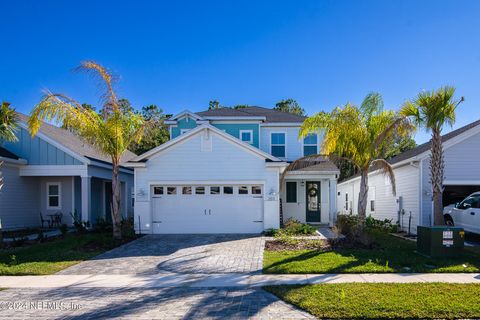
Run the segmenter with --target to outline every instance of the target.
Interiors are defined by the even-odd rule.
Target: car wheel
[[[452,219],[450,218],[445,218],[445,222],[446,226],[448,226],[453,227],[454,225],[454,223]]]

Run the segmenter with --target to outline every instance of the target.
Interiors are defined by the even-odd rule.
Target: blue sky
[[[281,99],[293,97],[311,114],[321,110],[328,110],[347,101],[359,103],[368,92],[377,91],[383,95],[387,108],[396,109],[407,99],[413,97],[420,91],[448,84],[456,86],[458,95],[465,95],[466,101],[459,109],[455,128],[480,118],[480,1],[406,1],[306,1],[77,1],[2,1],[0,5],[2,20],[0,24],[0,100],[10,101],[18,110],[27,113],[41,97],[43,89],[65,93],[80,101],[98,105],[98,89],[87,76],[71,72],[83,60],[92,59],[108,67],[121,77],[118,87],[119,96],[127,98],[137,107],[152,104],[160,105],[167,113],[174,113],[187,108],[194,111],[206,109],[209,100],[217,99],[224,105],[246,104],[272,107]],[[425,142],[429,136],[419,131],[416,141]]]

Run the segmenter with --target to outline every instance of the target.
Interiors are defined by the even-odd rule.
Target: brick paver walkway
[[[265,239],[259,236],[247,235],[148,235],[139,239],[89,260],[59,272],[58,274],[131,274],[148,275],[166,272],[193,274],[200,273],[204,274],[213,273],[261,273]]]
[[[126,288],[113,289],[97,288],[63,288],[61,289],[20,289],[0,291],[0,319],[122,319],[269,319],[312,319],[312,316],[280,300],[274,296],[260,289],[197,288],[156,288],[152,289]],[[9,308],[9,302],[22,304]]]

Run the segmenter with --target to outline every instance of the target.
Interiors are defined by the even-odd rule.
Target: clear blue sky
[[[79,101],[98,105],[98,90],[86,76],[70,72],[81,60],[92,59],[108,67],[120,76],[119,95],[129,99],[137,108],[149,104],[157,104],[170,114],[187,108],[194,111],[206,109],[209,100],[218,99],[223,105],[246,104],[270,107],[283,98],[294,98],[311,114],[351,101],[358,104],[369,91],[381,92],[388,107],[394,109],[423,89],[433,89],[445,84],[456,85],[458,95],[464,95],[467,101],[459,108],[456,128],[480,117],[480,1],[405,1],[305,1],[105,1],[0,1],[0,100],[10,101],[18,110],[27,113],[41,97],[43,88],[68,94]],[[423,142],[429,136],[419,132],[416,141]]]

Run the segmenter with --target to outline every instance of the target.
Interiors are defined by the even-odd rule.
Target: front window
[[[241,141],[251,144],[253,143],[253,131],[251,130],[240,130],[240,137]]]
[[[285,133],[272,133],[271,136],[271,154],[276,157],[285,158],[286,151],[285,140]]]
[[[60,183],[47,183],[47,205],[48,209],[61,209],[61,187]]]
[[[306,136],[303,141],[304,146],[303,148],[304,156],[314,155],[318,153],[317,142],[318,136],[315,134],[311,134],[307,136]]]
[[[296,203],[297,201],[297,186],[296,182],[286,182],[286,199],[287,203]]]

